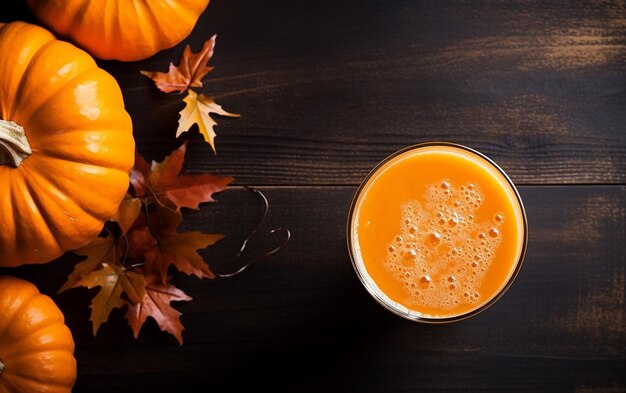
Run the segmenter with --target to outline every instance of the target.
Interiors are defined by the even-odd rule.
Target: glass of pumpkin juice
[[[348,247],[353,266],[360,280],[370,294],[382,305],[396,314],[414,321],[437,323],[457,321],[477,314],[496,302],[511,285],[521,267],[527,244],[527,222],[522,200],[513,183],[502,169],[486,156],[465,146],[444,142],[434,142],[411,146],[394,153],[385,159],[370,172],[357,191],[350,209],[347,228]]]

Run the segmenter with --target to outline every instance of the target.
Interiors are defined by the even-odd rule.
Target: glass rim
[[[417,322],[435,324],[443,324],[463,320],[479,314],[497,302],[513,284],[521,269],[526,254],[528,242],[528,223],[525,208],[517,187],[503,169],[489,157],[477,150],[461,144],[443,141],[431,141],[410,145],[391,153],[373,167],[360,183],[353,197],[350,205],[346,228],[346,237],[348,251],[353,268],[360,282],[371,296],[381,305],[393,313],[406,319]],[[520,255],[516,263],[515,268],[505,284],[489,301],[477,308],[462,314],[441,318],[423,316],[415,313],[407,313],[389,303],[381,294],[385,295],[382,290],[373,288],[365,277],[366,271],[364,272],[357,266],[354,247],[354,240],[352,234],[352,227],[357,203],[365,187],[369,181],[383,166],[396,157],[410,151],[434,146],[451,147],[466,151],[484,160],[501,174],[511,188],[521,212],[523,227],[523,236]],[[375,281],[370,277],[371,281]]]

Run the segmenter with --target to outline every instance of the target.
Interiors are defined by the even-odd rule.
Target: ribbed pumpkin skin
[[[13,121],[23,127],[33,152],[17,168],[0,164],[0,267],[9,267],[29,263],[46,263],[66,252],[86,245],[102,230],[103,223],[114,215],[128,187],[128,175],[134,161],[134,142],[131,119],[125,110],[121,91],[115,79],[97,66],[91,56],[71,44],[58,40],[44,28],[21,22],[14,22],[0,26],[0,94],[0,120]]]
[[[159,51],[176,45],[191,33],[199,17],[208,5],[209,0],[72,0],[27,0],[28,4],[40,20],[60,36],[68,38],[97,58],[104,59],[115,59],[125,61],[133,61],[147,58]]]
[[[0,361],[4,367],[0,374],[0,393],[66,393],[71,391],[76,379],[77,368],[76,361],[73,355],[75,347],[71,332],[65,324],[63,315],[55,303],[48,296],[41,294],[34,285],[24,280],[8,276],[0,276],[0,348]]]

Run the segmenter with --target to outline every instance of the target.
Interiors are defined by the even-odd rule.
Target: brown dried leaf
[[[143,169],[137,169],[135,178],[131,177],[135,191],[142,190],[159,205],[164,206],[171,203],[178,210],[184,207],[198,210],[200,203],[214,201],[213,194],[224,190],[233,179],[229,177],[214,175],[206,173],[198,175],[191,175],[181,174],[186,151],[186,142],[160,162],[152,162],[150,172]],[[145,161],[142,157],[138,162]]]
[[[186,232],[175,231],[182,220],[181,212],[165,207],[159,207],[155,219],[156,234],[157,240],[155,245],[144,253],[146,263],[145,268],[148,273],[161,277],[162,283],[166,282],[169,266],[173,265],[181,272],[201,278],[211,278],[215,277],[198,251],[212,245],[224,236],[219,234],[205,234],[198,231]]]
[[[140,71],[142,75],[152,79],[160,90],[166,93],[178,92],[182,93],[189,87],[202,87],[202,80],[206,74],[213,70],[213,67],[207,67],[207,64],[213,55],[216,41],[216,35],[213,35],[210,39],[205,42],[200,52],[196,53],[192,52],[189,45],[186,46],[181,57],[179,65],[175,66],[171,62],[167,73],[155,71]]]
[[[108,318],[111,311],[115,308],[122,307],[125,303],[122,297],[122,293],[126,294],[131,304],[136,304],[142,302],[146,292],[143,275],[130,271],[125,270],[121,265],[115,264],[103,263],[101,269],[93,271],[79,280],[74,286],[84,286],[89,288],[102,287],[93,299],[90,307],[92,311],[90,320],[93,322],[93,334],[95,336],[99,328]]]
[[[141,211],[142,204],[141,199],[132,197],[130,194],[126,194],[115,215],[111,220],[117,223],[120,228],[122,235],[126,234],[130,228],[136,221]]]
[[[70,274],[66,282],[59,291],[59,293],[71,288],[78,286],[81,279],[93,272],[100,269],[105,263],[112,265],[119,264],[119,256],[116,239],[110,235],[106,237],[97,237],[88,245],[79,249],[74,251],[77,255],[88,257],[74,266],[74,270]]]
[[[183,342],[182,335],[183,326],[180,320],[181,313],[173,308],[170,304],[173,301],[191,301],[191,297],[187,296],[183,291],[170,284],[168,278],[165,283],[162,283],[160,277],[152,275],[144,276],[145,282],[146,296],[138,303],[129,306],[126,316],[136,339],[140,330],[149,315],[157,322],[162,331],[168,332],[174,336],[181,346]]]

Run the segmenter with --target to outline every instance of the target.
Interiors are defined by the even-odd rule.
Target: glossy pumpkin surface
[[[11,127],[22,128],[32,153],[16,165],[0,164],[0,267],[15,266],[27,263],[45,263],[59,256],[64,252],[84,246],[102,230],[103,223],[114,215],[128,187],[128,174],[134,162],[134,144],[131,119],[125,110],[121,91],[115,79],[97,66],[91,56],[69,43],[57,40],[49,31],[37,26],[21,22],[0,25],[0,95],[0,139],[5,136],[8,141],[14,132]],[[0,158],[10,156],[10,143],[3,147],[0,143]]]
[[[62,393],[71,392],[76,379],[77,369],[76,361],[73,355],[75,346],[72,335],[65,323],[63,314],[51,298],[41,293],[32,283],[9,276],[0,276],[0,339],[0,393]]]
[[[28,0],[28,4],[40,20],[60,36],[68,38],[97,58],[104,59],[115,59],[125,61],[133,61],[147,58],[159,51],[176,45],[191,33],[199,17],[208,5],[209,0],[159,0],[155,1],[131,0]]]

